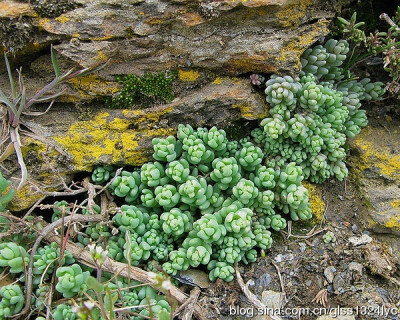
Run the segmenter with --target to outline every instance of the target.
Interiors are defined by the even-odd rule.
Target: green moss
[[[140,108],[147,108],[162,103],[167,103],[173,100],[175,96],[172,85],[174,80],[178,78],[178,73],[175,71],[164,71],[166,72],[150,73],[146,73],[143,77],[138,77],[134,75],[125,75],[117,77],[117,80],[119,84],[123,85],[122,90],[109,99],[106,105],[110,108],[125,109],[132,109],[133,107]]]

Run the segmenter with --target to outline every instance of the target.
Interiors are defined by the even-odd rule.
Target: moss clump
[[[32,0],[30,1],[35,11],[42,17],[50,18],[54,18],[59,16],[64,13],[73,9],[77,6],[76,5],[73,1],[69,0]]]
[[[178,78],[178,72],[174,71],[163,71],[165,72],[151,73],[146,73],[143,77],[138,77],[134,75],[128,75],[118,76],[117,80],[119,84],[124,85],[121,91],[108,100],[107,104],[109,108],[126,109],[132,109],[133,107],[144,108],[150,107],[155,105],[172,101],[175,97],[172,84],[174,80]]]

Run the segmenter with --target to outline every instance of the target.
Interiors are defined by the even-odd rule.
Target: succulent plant
[[[169,178],[165,175],[165,169],[163,165],[159,162],[149,162],[144,164],[143,164],[141,168],[141,181],[149,187],[155,187],[159,185],[164,185],[168,183],[169,182]]]
[[[54,320],[74,320],[78,319],[78,316],[72,306],[65,304],[59,304],[53,312],[53,316]]]
[[[25,298],[21,288],[18,284],[11,284],[0,287],[0,295],[1,299],[0,304],[0,318],[5,319],[3,318],[11,316],[20,312],[25,302]]]
[[[58,281],[56,288],[58,292],[62,293],[65,298],[70,298],[78,294],[87,289],[86,281],[90,274],[88,271],[83,272],[81,266],[77,264],[73,264],[73,265],[65,267],[61,267],[57,269],[56,274]]]
[[[177,237],[181,236],[184,232],[188,232],[192,226],[192,218],[190,212],[186,211],[182,211],[178,208],[174,208],[169,211],[165,212],[159,217],[162,222],[162,227],[163,231],[167,234],[171,234],[172,236]]]
[[[155,190],[156,200],[159,204],[161,206],[165,209],[168,209],[173,207],[177,205],[180,199],[180,195],[177,189],[174,185],[170,184],[167,184],[163,186],[157,186]]]
[[[181,154],[182,148],[182,143],[178,140],[177,142],[174,136],[169,136],[166,138],[153,138],[152,142],[154,150],[153,157],[155,160],[165,162],[171,162],[177,158]]]
[[[53,242],[49,245],[47,245],[38,249],[36,254],[34,256],[33,269],[33,273],[38,275],[44,272],[48,274],[52,274],[54,270],[57,265],[62,265],[66,264],[69,265],[75,262],[75,260],[69,251],[67,250],[64,251],[63,260],[61,263],[59,262],[60,254],[60,249],[56,243]]]
[[[211,281],[215,281],[218,278],[222,279],[227,282],[229,282],[233,280],[235,271],[232,265],[229,264],[225,262],[220,262],[216,260],[212,260],[208,265],[208,270],[210,270],[209,277]]]
[[[99,166],[94,169],[91,177],[93,182],[97,184],[102,184],[110,180],[115,174],[115,170],[113,166]]]
[[[2,212],[5,210],[6,206],[12,199],[15,193],[15,190],[11,189],[9,189],[9,185],[11,184],[11,181],[5,179],[0,172],[0,212]]]
[[[188,161],[184,159],[179,159],[181,160],[176,160],[169,163],[168,163],[167,167],[165,171],[166,175],[171,179],[179,183],[184,183],[188,178],[190,174],[190,170]]]
[[[122,232],[129,230],[137,232],[139,234],[143,234],[146,230],[145,225],[149,220],[150,218],[147,212],[144,208],[140,208],[132,205],[122,205],[121,208],[121,212],[118,212],[112,219]]]
[[[24,266],[28,265],[29,261],[29,256],[24,248],[20,246],[13,242],[4,242],[0,244],[0,267],[10,267],[9,273],[20,273],[24,271]]]
[[[119,197],[124,198],[127,203],[131,203],[136,200],[139,196],[140,192],[139,188],[141,181],[139,172],[134,172],[122,171],[120,176],[115,177],[113,181],[110,186],[111,192],[115,195]]]

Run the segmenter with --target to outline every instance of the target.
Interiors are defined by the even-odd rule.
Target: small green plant
[[[5,179],[0,172],[0,212],[2,212],[5,210],[6,206],[12,199],[16,191],[8,187],[11,183],[11,181]]]
[[[16,153],[18,162],[21,170],[21,180],[18,188],[22,187],[26,182],[28,174],[21,150],[21,145],[19,129],[20,129],[20,122],[22,115],[38,115],[42,114],[31,110],[31,106],[37,103],[51,102],[47,110],[51,107],[55,99],[59,96],[64,93],[64,90],[54,93],[55,88],[60,84],[74,78],[87,75],[101,69],[106,65],[108,61],[100,65],[83,69],[77,71],[71,69],[62,74],[60,70],[59,63],[53,48],[51,46],[51,58],[55,76],[54,80],[36,92],[32,97],[28,97],[21,69],[18,72],[18,82],[16,83],[12,74],[10,65],[6,53],[4,53],[4,58],[10,84],[11,92],[11,96],[7,96],[0,89],[0,108],[8,110],[3,114],[8,118],[4,122],[6,127],[4,132],[9,132],[9,137],[10,143],[4,148],[4,152],[0,157],[1,162],[14,152]],[[9,139],[3,139],[0,145],[1,151],[4,144]],[[29,130],[29,125],[25,123],[25,125]]]
[[[336,241],[336,237],[332,231],[329,231],[325,233],[323,237],[323,240],[326,244],[331,243],[335,243]]]
[[[400,86],[400,5],[392,18],[385,13],[380,14],[380,19],[386,21],[389,27],[386,31],[377,31],[368,35],[360,28],[366,23],[362,22],[357,22],[357,14],[355,11],[349,21],[339,16],[337,22],[339,28],[339,32],[351,43],[353,47],[351,55],[344,69],[349,71],[353,66],[374,56],[381,56],[384,70],[387,71],[392,79],[392,81],[386,85],[388,91],[399,98]]]
[[[177,71],[164,71],[166,72],[150,73],[146,73],[144,76],[140,77],[133,75],[125,75],[117,77],[117,82],[123,86],[121,91],[107,101],[108,108],[128,109],[136,108],[147,108],[162,103],[167,103],[173,100],[175,96],[172,85],[173,81],[177,78]]]

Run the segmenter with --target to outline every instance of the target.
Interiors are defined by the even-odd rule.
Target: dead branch
[[[250,302],[258,308],[263,309],[261,310],[266,310],[267,307],[252,293],[244,282],[240,274],[240,272],[237,263],[235,263],[235,268],[237,281],[240,287],[247,298]],[[278,316],[270,315],[272,316],[270,316],[266,314],[265,317],[266,320],[283,320]]]
[[[62,226],[63,222],[66,224],[70,222],[97,222],[102,220],[104,218],[100,215],[75,215],[73,216],[64,217],[64,219],[60,219],[48,225],[40,231],[39,230],[39,235],[34,244],[32,248],[28,267],[26,279],[26,286],[25,305],[21,312],[13,316],[13,318],[21,317],[25,315],[29,312],[32,292],[33,270],[33,264],[34,256],[41,241],[46,237],[54,230]],[[62,246],[60,237],[55,237],[58,239],[58,244]]]
[[[130,267],[126,264],[115,261],[107,257],[101,267],[102,271],[108,272],[112,274],[118,274],[126,278],[130,278],[147,284],[151,286],[157,290],[157,288],[153,281],[147,272],[137,267]],[[89,252],[70,241],[67,241],[66,248],[74,257],[77,261],[95,269],[96,267]],[[54,229],[61,226],[61,220],[59,220],[45,227],[40,233],[39,239],[44,240],[50,243],[55,242],[59,245],[61,245],[61,241],[60,237],[50,233]],[[79,214],[72,216],[68,216],[64,218],[64,225],[70,222],[94,222],[101,221],[104,217],[101,215],[80,215]],[[170,290],[171,295],[180,303],[184,303],[188,296],[176,287],[172,286]],[[206,320],[203,314],[202,308],[198,304],[194,304],[194,313],[197,319],[202,320]],[[30,282],[30,292],[32,289],[32,277],[28,276],[27,283],[27,295],[28,293],[28,285]],[[27,303],[25,307],[18,316],[22,315],[26,308],[28,311],[30,303]],[[32,248],[32,252],[37,249],[37,245],[36,248]]]
[[[193,313],[195,304],[196,304],[201,291],[198,287],[196,287],[191,291],[190,296],[187,301],[189,301],[186,307],[185,308],[183,316],[182,315],[182,320],[191,320],[192,318]]]

